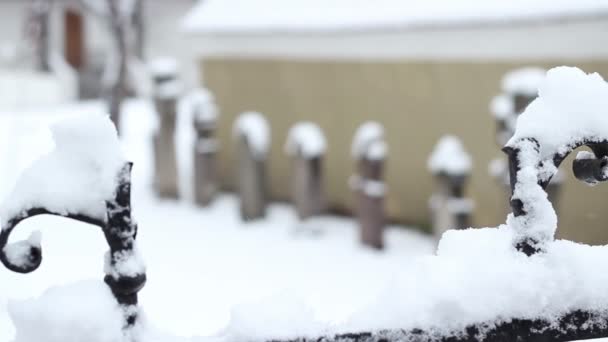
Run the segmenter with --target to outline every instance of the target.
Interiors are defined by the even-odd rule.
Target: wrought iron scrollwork
[[[10,235],[19,224],[23,221],[36,216],[45,214],[63,217],[94,225],[102,229],[106,240],[110,248],[108,256],[106,274],[104,280],[119,303],[124,307],[126,327],[131,326],[135,323],[137,315],[137,293],[145,286],[146,276],[144,270],[131,270],[125,271],[120,268],[120,263],[128,262],[127,258],[136,258],[135,242],[137,235],[137,225],[131,216],[131,175],[132,163],[128,162],[122,167],[117,176],[117,185],[113,198],[106,200],[105,205],[105,218],[98,218],[79,213],[58,213],[43,207],[32,208],[6,220],[6,224],[0,231],[0,260],[5,267],[12,271],[20,273],[29,273],[34,271],[40,266],[43,257],[41,248],[37,243],[17,242],[28,248],[22,250],[17,262],[14,258],[10,256],[7,248]]]
[[[531,147],[534,151],[537,174],[537,182],[544,191],[562,163],[574,150],[584,146],[589,148],[590,152],[585,151],[582,156],[573,160],[572,168],[576,178],[588,184],[594,184],[608,180],[608,140],[595,137],[586,137],[569,143],[556,149],[556,153],[543,158],[540,153],[541,146],[538,140],[534,138],[524,138],[514,142],[503,148],[509,159],[509,169],[512,197],[510,202],[514,217],[529,216],[534,209],[534,203],[525,203],[522,199],[515,195],[515,189],[522,181],[519,175],[522,165],[523,153],[522,146]],[[540,242],[530,237],[526,237],[516,243],[516,248],[529,256],[540,251],[538,247]]]

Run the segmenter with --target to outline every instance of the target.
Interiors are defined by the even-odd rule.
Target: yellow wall
[[[215,94],[222,113],[218,134],[222,146],[220,165],[223,185],[229,189],[233,180],[234,147],[231,138],[231,126],[237,114],[247,110],[256,110],[264,113],[270,121],[273,137],[269,167],[272,198],[279,200],[289,199],[290,164],[283,147],[289,127],[299,120],[310,120],[318,123],[327,135],[328,147],[325,168],[329,204],[336,210],[349,210],[353,198],[346,182],[354,166],[350,156],[350,143],[358,124],[371,119],[382,122],[385,126],[390,150],[386,177],[389,188],[387,210],[392,220],[428,227],[428,199],[433,189],[433,180],[426,168],[426,161],[439,137],[448,133],[458,135],[474,158],[474,169],[468,192],[475,201],[474,226],[495,226],[505,221],[507,194],[488,173],[488,162],[501,154],[494,138],[494,121],[488,110],[489,100],[499,92],[501,75],[514,68],[527,65],[548,67],[565,64],[578,66],[588,72],[597,72],[608,77],[608,62],[571,62],[515,63],[411,62],[381,62],[269,60],[208,59],[203,62],[204,84]],[[608,185],[591,188],[573,179],[570,158],[562,166],[566,179],[559,214],[559,236],[587,243],[604,244],[608,242],[608,230],[604,226],[608,219]]]

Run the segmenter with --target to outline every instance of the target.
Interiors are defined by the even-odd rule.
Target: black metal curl
[[[15,263],[7,254],[6,249],[10,235],[19,223],[32,217],[45,214],[58,216],[94,225],[101,228],[110,248],[110,262],[112,268],[119,260],[121,255],[131,255],[134,250],[134,246],[137,235],[137,226],[131,217],[130,191],[131,187],[131,181],[130,176],[133,163],[127,162],[121,169],[117,177],[117,185],[114,198],[105,202],[106,212],[105,217],[102,219],[79,213],[66,214],[54,212],[43,207],[31,208],[7,220],[7,225],[0,230],[0,260],[7,269],[20,273],[29,273],[35,271],[40,265],[42,261],[42,247],[30,244],[28,253],[22,256],[26,261],[22,264]],[[134,275],[112,274],[106,274],[104,281],[110,288],[118,303],[126,307],[137,305],[137,293],[144,287],[147,275],[143,272]],[[125,310],[126,327],[133,325],[136,320],[136,310]]]
[[[594,158],[582,159],[577,159],[573,160],[573,171],[576,178],[589,184],[593,184],[608,180],[608,174],[603,173],[608,164],[608,140],[594,137],[586,137],[588,138],[579,139],[561,148],[557,148],[559,152],[553,155],[548,159],[538,161],[537,169],[539,172],[537,175],[538,183],[544,191],[554,175],[544,178],[540,177],[540,169],[544,163],[552,163],[557,169],[566,158],[575,150],[581,147],[586,146],[592,151]],[[521,141],[527,140],[535,144],[537,149],[541,148],[539,141],[534,138],[522,138],[511,146],[507,146],[502,149],[508,156],[509,164],[509,171],[511,190],[511,196],[513,196],[516,185],[519,181],[518,176],[518,172],[521,167],[520,161],[521,155],[521,150],[517,147]],[[516,248],[522,252],[529,256],[541,251],[535,247],[539,241],[528,238],[517,243]],[[511,197],[510,203],[514,216],[523,216],[528,214],[524,207],[524,203],[519,198]]]

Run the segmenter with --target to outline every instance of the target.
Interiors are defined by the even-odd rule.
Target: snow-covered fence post
[[[446,230],[451,229],[462,229],[470,227],[473,204],[472,200],[464,197],[464,190],[471,171],[471,157],[465,150],[460,140],[456,136],[446,135],[440,139],[428,161],[428,168],[435,177],[437,184],[436,190],[430,200],[430,207],[432,214],[432,223],[434,236],[439,239]]]
[[[178,179],[175,145],[175,130],[176,124],[178,99],[181,91],[181,85],[178,79],[178,72],[177,63],[174,59],[166,58],[160,58],[151,62],[150,69],[155,85],[154,102],[158,120],[158,129],[153,139],[155,167],[155,173],[154,184],[157,194],[162,197],[173,198],[178,198]]]
[[[383,233],[386,220],[384,206],[386,187],[383,179],[387,149],[387,145],[384,139],[384,128],[378,122],[366,122],[360,126],[355,135],[352,146],[352,155],[356,162],[356,174],[350,179],[350,185],[356,195],[356,211],[360,229],[361,242],[365,245],[379,249],[383,249]]]
[[[197,89],[187,97],[188,108],[191,112],[195,133],[194,152],[194,198],[196,203],[203,206],[207,205],[212,201],[216,194],[218,189],[216,157],[217,159],[218,142],[215,136],[216,124],[218,112],[212,96],[209,92],[203,89]]]
[[[237,181],[237,191],[239,195],[241,216],[244,221],[248,221],[263,218],[266,212],[267,200],[266,160],[270,144],[270,132],[268,123],[264,116],[257,112],[245,112],[240,115],[235,122],[233,128],[233,136],[235,140],[236,147]]]
[[[491,103],[490,108],[496,120],[497,126],[496,136],[497,142],[501,148],[505,145],[514,134],[518,117],[538,95],[538,90],[546,74],[546,70],[540,68],[528,67],[513,70],[505,75],[502,80],[502,89],[503,93],[495,97]],[[489,168],[492,175],[509,190],[509,172],[507,168],[507,163],[502,159],[497,158],[492,161]],[[559,172],[557,175],[553,177],[546,190],[553,205],[558,208],[559,198],[563,178]]]
[[[7,202],[0,207],[0,214],[2,218],[0,233],[0,260],[6,268],[19,273],[29,273],[35,271],[42,263],[42,252],[39,233],[33,233],[28,240],[8,244],[9,236],[21,222],[38,215],[48,214],[84,222],[101,228],[109,247],[104,268],[104,280],[123,309],[126,330],[136,323],[138,294],[146,282],[145,268],[136,248],[137,225],[131,215],[131,175],[132,163],[125,161],[121,154],[115,128],[106,116],[84,116],[57,125],[52,129],[56,147],[52,153],[40,159],[23,173]]]
[[[326,140],[322,131],[319,126],[311,122],[301,122],[296,124],[290,129],[285,146],[285,151],[292,159],[293,166],[292,177],[292,197],[298,217],[302,221],[321,214],[324,209],[324,205],[325,201],[323,187],[323,159],[326,148]]]

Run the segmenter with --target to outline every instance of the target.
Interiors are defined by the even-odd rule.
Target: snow
[[[239,115],[234,124],[233,129],[233,136],[236,138],[243,136],[245,137],[254,157],[260,159],[265,159],[268,153],[270,146],[270,129],[266,118],[261,113],[249,111],[251,112],[245,112]]]
[[[472,165],[471,157],[465,150],[459,138],[452,135],[444,135],[437,143],[428,161],[428,167],[431,172],[435,174],[456,175],[466,175],[471,171]]]
[[[4,251],[9,262],[14,265],[27,265],[31,263],[29,256],[32,249],[40,249],[41,245],[41,233],[38,231],[34,231],[27,240],[20,241],[9,245],[5,246]]]
[[[121,310],[108,287],[102,280],[97,281],[84,281],[65,286],[48,288],[39,298],[13,301],[9,302],[8,308],[17,332],[14,342],[32,342],[36,341],[55,342],[116,342],[123,341],[123,322]]]
[[[109,250],[104,257],[105,262],[104,265],[104,273],[111,276],[115,279],[119,279],[121,277],[135,277],[144,273],[146,268],[142,257],[136,245],[135,245],[134,249],[130,251],[125,250],[114,253],[114,265],[111,264],[111,256]]]
[[[499,24],[530,21],[544,21],[568,18],[605,16],[608,12],[608,3],[596,0],[582,0],[578,1],[562,0],[513,0],[509,1],[491,0],[466,0],[455,2],[447,2],[439,0],[421,1],[377,0],[372,2],[363,0],[262,0],[253,2],[246,0],[207,0],[199,2],[182,21],[182,27],[186,32],[203,33],[230,33],[234,34],[286,33],[394,29],[452,27],[486,24]]]
[[[177,75],[179,71],[178,63],[177,60],[171,57],[156,57],[149,62],[148,67],[151,74],[155,77],[173,77]]]
[[[156,96],[160,99],[164,100],[173,99],[177,99],[181,93],[183,89],[182,83],[178,80],[174,79],[174,80],[165,81],[157,84],[155,90]]]
[[[218,117],[218,109],[213,96],[209,90],[202,88],[197,88],[192,90],[181,99],[179,104],[181,107],[180,111],[187,112],[185,115],[192,117],[198,122],[205,123],[212,123],[216,121]]]
[[[56,149],[47,155],[40,158],[27,169],[18,180],[11,193],[0,207],[0,216],[3,228],[10,219],[29,209],[40,207],[59,214],[81,214],[105,220],[105,200],[112,199],[115,189],[118,172],[125,162],[115,128],[108,116],[93,114],[81,116],[57,123],[51,129]]]
[[[69,75],[63,74],[56,74],[36,72],[29,70],[14,68],[0,68],[0,108],[11,108],[16,110],[30,107],[45,106],[54,106],[74,100],[77,89],[77,84],[73,78]],[[54,63],[51,65],[55,68],[58,65]]]
[[[287,140],[285,144],[285,150],[288,155],[295,156],[301,155],[306,158],[314,158],[323,155],[326,149],[327,143],[324,135],[320,127],[316,123],[305,121],[294,124],[290,129],[287,136]]]
[[[538,93],[538,88],[544,80],[547,72],[545,69],[534,67],[525,67],[527,68],[522,68],[511,71],[504,76],[502,80],[502,87],[503,91],[509,94],[521,94],[531,96],[536,96]]]
[[[514,107],[513,100],[511,96],[505,94],[501,94],[494,97],[490,104],[490,109],[496,119],[507,120],[511,118],[514,114]]]
[[[388,152],[388,148],[384,139],[384,128],[379,122],[369,121],[361,125],[356,132],[353,141],[351,151],[352,156],[356,159],[360,159],[364,157],[371,160],[375,160],[384,159]]]
[[[450,213],[454,214],[458,214],[471,213],[475,207],[474,203],[471,199],[465,198],[458,198],[452,197],[447,199],[447,208]]]
[[[512,146],[522,139],[534,137],[539,143],[541,148],[540,155],[542,161],[556,153],[563,153],[568,145],[582,139],[606,139],[608,135],[608,118],[605,114],[608,104],[608,85],[598,73],[588,74],[575,67],[558,67],[549,70],[539,89],[539,97],[531,103],[518,119],[514,136],[508,141],[507,146]]]

